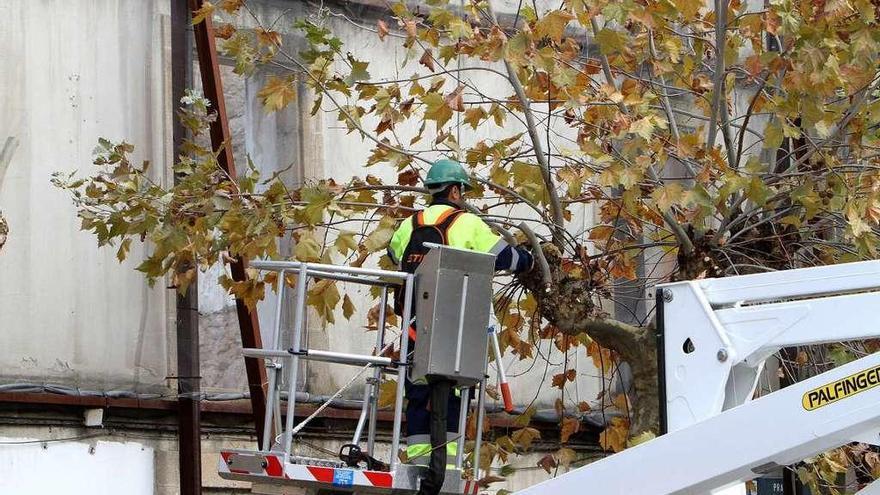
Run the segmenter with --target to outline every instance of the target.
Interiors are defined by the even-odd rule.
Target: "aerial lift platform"
[[[784,347],[880,338],[880,322],[875,315],[880,307],[880,260],[665,284],[656,288],[659,380],[661,396],[662,436],[518,492],[523,495],[592,493],[621,495],[710,494],[745,494],[744,482],[819,453],[854,441],[880,445],[880,353],[875,353],[756,399],[752,399],[766,359]],[[321,465],[292,456],[290,448],[295,429],[289,414],[280,444],[264,437],[263,450],[254,452],[224,452],[220,461],[220,476],[254,482],[254,493],[285,493],[284,486],[301,486],[359,493],[415,493],[422,468],[400,463],[393,454],[386,470],[355,469],[333,460]],[[390,283],[407,283],[404,321],[408,321],[414,299],[414,281],[421,275],[299,264],[299,280],[336,270],[383,286],[383,303]],[[308,356],[332,361],[331,353],[317,354],[297,348],[305,284],[299,284],[294,346],[290,351],[246,350],[247,355],[266,357],[273,371],[282,363],[295,379],[297,358]],[[412,361],[393,363],[387,358],[373,357],[369,363],[377,374],[388,370],[399,375],[391,453],[398,452],[403,376]],[[461,479],[462,448],[456,461],[457,470],[447,474],[443,493],[476,493],[476,481]],[[375,398],[369,400],[367,453],[372,455],[375,430]],[[478,412],[482,416],[485,374],[469,380],[480,385]],[[270,375],[270,404],[277,404],[277,371]],[[262,261],[258,268],[292,270],[293,265]],[[461,342],[461,315],[458,331],[453,323],[448,342]],[[861,495],[880,494],[880,481],[860,490]],[[472,299],[460,290],[454,293],[463,304]],[[401,339],[401,356],[407,356],[406,339]],[[359,422],[353,443],[359,440],[363,421]],[[479,431],[473,458],[479,458]],[[274,416],[267,411],[267,432]],[[438,303],[439,315],[448,301]],[[443,276],[423,273],[435,280]],[[271,485],[276,491],[260,491]]]
[[[289,342],[282,342],[282,314],[285,286],[280,282],[274,332],[269,346],[264,349],[243,349],[244,356],[264,359],[268,370],[268,393],[263,437],[258,451],[232,450],[221,452],[219,474],[223,478],[251,482],[253,494],[312,494],[334,492],[415,494],[428,466],[404,463],[399,459],[405,378],[442,377],[453,380],[460,391],[463,404],[468,404],[472,387],[479,390],[477,404],[477,433],[472,458],[479,459],[485,398],[488,344],[491,339],[497,356],[499,352],[496,335],[488,327],[494,269],[494,256],[434,244],[415,273],[285,261],[254,261],[250,266],[257,269],[279,272],[279,281],[291,276],[296,278],[293,326]],[[305,319],[307,287],[310,281],[322,279],[378,287],[381,291],[375,348],[371,354],[354,354],[301,347]],[[337,458],[306,457],[297,452],[296,436],[307,423],[368,371],[372,370],[365,379],[363,407],[351,442],[342,446]],[[357,367],[361,370],[343,387],[309,417],[297,424],[293,414],[285,414],[282,426],[281,395],[286,390],[288,412],[294,411],[299,360],[312,360]],[[385,459],[376,459],[376,429],[380,380],[387,373],[397,379],[390,455]],[[447,469],[441,493],[447,495],[476,494],[478,486],[476,475],[464,478],[464,437],[459,435],[455,469]],[[399,359],[386,357],[393,344],[386,343],[386,325],[389,290],[393,287],[402,287],[403,308],[398,341]],[[408,348],[408,330],[413,314],[418,314],[417,337],[419,344],[412,353]],[[507,409],[513,409],[502,367],[497,367]],[[461,407],[458,431],[465,432],[468,408]]]

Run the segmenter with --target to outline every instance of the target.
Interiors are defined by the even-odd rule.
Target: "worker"
[[[449,159],[440,159],[432,165],[424,181],[425,186],[431,194],[431,201],[428,207],[403,221],[392,237],[388,250],[389,257],[405,272],[414,273],[429,249],[424,243],[434,243],[495,255],[495,269],[518,273],[530,270],[533,264],[533,256],[527,249],[509,244],[476,215],[466,211],[464,192],[471,188],[469,177],[460,163]],[[451,382],[413,383],[407,379],[405,384],[407,445],[406,456],[413,464],[430,465],[428,475],[420,485],[420,495],[432,495],[438,493],[445,476],[445,469],[453,465],[445,459],[453,459],[457,456],[458,421],[461,403],[459,390],[449,394]],[[414,317],[409,328],[410,350],[416,346]],[[439,442],[437,430],[445,418],[445,437]],[[402,298],[395,297],[395,311],[401,315]],[[435,430],[432,436],[432,422]]]

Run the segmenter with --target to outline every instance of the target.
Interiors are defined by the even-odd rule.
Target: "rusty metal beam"
[[[204,94],[217,114],[216,120],[211,124],[210,131],[212,145],[215,152],[219,150],[218,163],[234,180],[236,172],[231,144],[232,138],[230,133],[212,24],[211,15],[193,27]],[[263,418],[266,406],[267,382],[266,370],[260,361],[254,358],[245,358],[245,364],[254,422],[258,439],[263,437]],[[256,313],[249,310],[243,300],[236,298],[236,307],[241,336],[242,346],[249,348],[262,348],[262,344],[258,317]],[[230,264],[232,279],[239,282],[247,280],[247,260],[237,257]],[[203,0],[188,0],[192,12],[202,8]]]
[[[176,304],[177,365],[178,406],[177,410],[178,430],[179,495],[202,495],[200,378],[199,325],[197,280],[193,279],[184,294],[177,293]],[[192,65],[192,50],[187,31],[190,21],[190,14],[186,0],[171,0],[171,99],[170,104],[173,116],[177,104],[184,95],[189,82]],[[186,138],[186,131],[180,119],[174,118],[172,126],[173,156],[179,156]]]

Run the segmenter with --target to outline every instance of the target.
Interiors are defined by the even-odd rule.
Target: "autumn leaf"
[[[463,94],[464,86],[460,84],[453,92],[447,95],[444,99],[449,108],[457,112],[461,112],[465,110],[463,102]]]
[[[345,294],[344,296],[342,308],[343,310],[343,316],[347,319],[345,320],[350,320],[353,315],[355,311],[355,307],[348,294]]]
[[[294,255],[297,260],[305,262],[316,262],[320,261],[321,244],[311,235],[301,235],[294,248]]]
[[[600,51],[603,55],[608,55],[621,52],[625,49],[627,40],[622,33],[610,28],[604,28],[598,32],[595,38],[596,45],[599,47]]]
[[[452,110],[441,95],[437,93],[428,93],[421,99],[425,107],[424,119],[428,120],[432,120],[436,122],[438,130],[449,121],[453,114]]]
[[[121,262],[125,260],[129,252],[132,240],[131,238],[127,238],[122,241],[117,251],[116,255],[119,262]],[[0,233],[5,239],[5,232],[2,232],[3,226],[3,219],[0,215]],[[2,243],[0,243],[0,247],[2,247]]]
[[[571,417],[564,417],[561,422],[560,435],[560,441],[563,443],[567,443],[570,437],[574,434],[578,432],[580,428],[580,423],[577,418]]]
[[[281,110],[294,100],[296,95],[296,89],[295,82],[292,76],[282,78],[272,75],[270,75],[266,83],[257,95],[262,101],[264,110],[269,113]]]
[[[423,53],[419,60],[419,63],[427,68],[432,72],[435,72],[435,68],[434,59],[430,48],[426,48]]]
[[[226,13],[231,14],[236,14],[240,8],[244,5],[244,0],[222,0],[218,3],[218,7],[225,11]]]
[[[676,182],[672,182],[657,188],[652,192],[651,196],[660,211],[665,212],[681,202],[684,196],[684,191],[681,185]]]
[[[536,36],[539,38],[547,37],[558,43],[561,41],[568,23],[576,17],[565,11],[559,10],[554,10],[543,15],[535,24],[534,31]]]
[[[645,431],[637,435],[630,438],[627,443],[627,447],[633,447],[640,444],[645,443],[657,437],[653,432],[649,431]]]
[[[698,13],[700,8],[706,4],[701,0],[674,0],[673,3],[678,12],[679,12],[685,21],[693,21]]]
[[[511,440],[520,448],[525,451],[529,450],[535,440],[540,438],[540,433],[537,429],[530,427],[526,427],[515,431],[510,436]]]
[[[563,389],[566,382],[567,382],[566,375],[563,373],[553,375],[552,380],[552,386],[558,388]]]
[[[386,216],[381,219],[377,228],[371,233],[367,237],[364,242],[364,245],[369,252],[375,252],[385,249],[388,245],[397,226],[397,221],[394,217]]]
[[[557,467],[557,462],[553,454],[545,454],[537,463],[538,466],[544,469],[545,472],[550,473]]]
[[[401,185],[408,186],[414,186],[418,184],[420,179],[419,173],[415,170],[411,169],[407,169],[399,174],[398,175],[397,183]]]
[[[347,231],[342,231],[337,236],[333,244],[341,255],[346,256],[351,252],[357,251],[358,246],[354,236],[357,235],[353,232]]]
[[[236,28],[232,24],[228,23],[222,23],[214,27],[214,36],[221,39],[227,40],[231,38],[236,32]]]
[[[514,419],[514,425],[522,427],[528,426],[530,423],[532,418],[537,411],[535,404],[529,406],[525,411]]]
[[[478,106],[474,106],[466,110],[464,116],[463,121],[468,124],[472,127],[472,129],[476,130],[482,120],[486,118],[488,115],[482,107]]]
[[[389,34],[389,30],[387,25],[384,20],[379,19],[377,22],[377,30],[378,36],[381,41],[384,41],[385,37]]]
[[[633,122],[630,126],[629,131],[632,133],[634,133],[647,140],[651,138],[654,128],[654,123],[650,117],[644,117]]]
[[[568,468],[577,458],[576,452],[572,449],[563,447],[558,450],[554,455],[559,465],[563,467]]]
[[[396,395],[397,383],[394,379],[384,381],[380,384],[379,388],[378,407],[383,408],[388,408],[394,406]]]
[[[626,395],[622,393],[615,396],[612,401],[612,405],[621,413],[626,414],[630,410]]]
[[[599,440],[600,446],[607,451],[619,452],[625,449],[629,428],[628,421],[622,418],[616,417],[611,419],[611,424],[606,427],[600,435]]]
[[[257,38],[260,44],[266,46],[272,47],[274,48],[282,46],[282,39],[281,34],[276,31],[270,30],[266,30],[262,28],[257,28],[256,30]]]
[[[341,298],[335,281],[327,280],[320,280],[312,286],[308,292],[307,301],[308,305],[313,307],[318,315],[325,321],[331,324],[335,323],[335,309]]]
[[[347,57],[351,67],[351,71],[344,81],[348,85],[350,86],[357,82],[370,80],[370,75],[367,69],[369,63],[355,59],[350,53]]]
[[[213,14],[215,7],[211,2],[207,0],[203,2],[201,7],[193,12],[192,21],[192,26],[200,23]]]

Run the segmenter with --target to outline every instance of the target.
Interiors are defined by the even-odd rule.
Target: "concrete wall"
[[[117,388],[162,391],[171,367],[168,334],[173,308],[162,282],[151,288],[134,268],[148,246],[133,244],[130,259],[123,266],[116,262],[114,248],[97,249],[94,236],[81,232],[69,196],[49,184],[51,172],[88,171],[98,136],[137,144],[136,159],[151,158],[156,180],[161,182],[169,153],[168,70],[168,1],[156,0],[112,0],[48,1],[12,0],[0,3],[0,65],[0,143],[9,141],[17,145],[4,175],[0,175],[0,204],[11,230],[0,260],[0,378],[5,383],[23,380],[52,382],[105,390]]]

